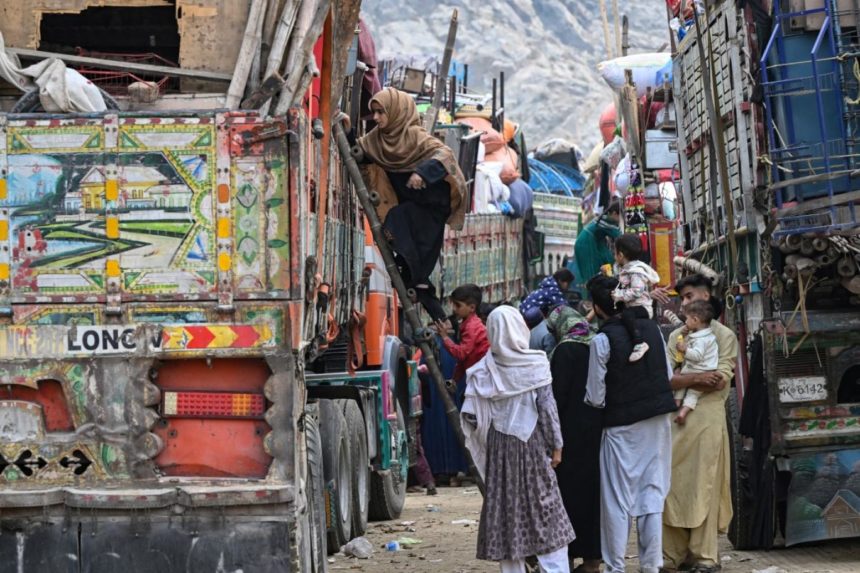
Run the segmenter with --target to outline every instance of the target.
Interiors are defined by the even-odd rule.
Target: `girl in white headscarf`
[[[487,487],[479,528],[477,555],[479,559],[500,561],[502,573],[521,573],[525,571],[525,557],[536,555],[546,573],[569,573],[567,545],[576,538],[561,499],[553,468],[560,463],[563,444],[556,405],[552,392],[550,367],[544,351],[529,349],[529,331],[519,311],[509,306],[501,306],[489,315],[486,327],[491,349],[483,359],[467,371],[467,387],[461,415],[467,444]]]

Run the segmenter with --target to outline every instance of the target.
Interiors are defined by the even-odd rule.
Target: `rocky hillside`
[[[530,147],[552,137],[563,137],[575,142],[587,153],[599,137],[597,125],[600,112],[612,99],[612,93],[597,73],[596,64],[607,58],[598,0],[484,0],[479,2],[463,0],[363,0],[362,11],[374,36],[381,56],[400,54],[441,56],[452,10],[459,9],[460,23],[454,58],[470,65],[470,88],[490,90],[492,79],[504,70],[506,77],[506,106],[508,117],[524,125]],[[621,13],[630,16],[630,53],[655,51],[670,41],[664,0],[618,0]],[[613,1],[605,0],[610,17],[610,33],[613,39]]]

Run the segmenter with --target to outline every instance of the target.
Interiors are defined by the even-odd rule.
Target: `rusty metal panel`
[[[177,22],[181,41],[179,63],[185,68],[232,73],[237,59],[249,11],[250,0],[177,0]],[[181,81],[182,91],[203,91],[224,92],[225,84],[185,79]]]
[[[89,8],[108,7],[130,8],[175,6],[175,24],[180,38],[179,53],[179,65],[185,68],[230,73],[235,66],[249,10],[249,0],[120,0],[36,0],[24,3],[13,0],[0,0],[0,25],[6,45],[12,47],[38,49],[43,41],[50,43],[52,38],[41,38],[40,30],[43,14],[78,14]],[[224,92],[225,83],[188,79],[182,79],[181,84],[183,91],[212,92]],[[145,45],[139,51],[145,51]]]
[[[40,24],[44,13],[78,13],[93,7],[108,7],[112,6],[129,7],[171,6],[170,0],[64,0],[60,2],[53,0],[33,0],[23,3],[16,0],[0,0],[0,25],[6,46],[24,48],[38,48],[41,40],[40,35]]]
[[[51,488],[74,485],[89,489],[101,482],[156,477],[152,459],[163,449],[163,441],[154,431],[162,394],[149,376],[161,361],[191,358],[265,358],[273,375],[266,385],[266,395],[272,404],[267,420],[274,433],[266,438],[265,448],[274,458],[266,480],[278,484],[292,479],[294,421],[289,413],[297,407],[291,402],[295,384],[295,364],[288,349],[291,342],[286,305],[282,303],[240,303],[229,322],[218,320],[221,316],[215,301],[203,305],[135,303],[125,308],[121,323],[107,325],[105,305],[16,305],[15,320],[22,324],[0,327],[0,384],[33,389],[37,395],[43,380],[56,381],[62,390],[72,430],[56,431],[45,426],[47,414],[29,391],[0,400],[0,420],[14,424],[14,429],[4,429],[0,446],[0,484],[5,485],[0,506],[26,507],[29,499],[38,504],[70,504],[68,491]],[[24,500],[21,488],[33,495]],[[199,381],[202,387],[208,386],[204,376]]]

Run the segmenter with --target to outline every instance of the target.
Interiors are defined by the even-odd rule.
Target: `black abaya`
[[[589,346],[575,342],[566,342],[557,346],[551,359],[552,386],[558,409],[564,443],[561,463],[556,470],[564,505],[574,529],[577,538],[567,547],[570,558],[601,559],[600,532],[600,476],[599,457],[602,432],[602,412],[585,404],[584,399],[588,374]]]
[[[445,314],[436,296],[435,289],[429,279],[437,263],[444,241],[445,224],[451,212],[450,201],[451,188],[445,179],[446,170],[438,160],[429,160],[419,165],[415,171],[424,179],[426,187],[422,189],[411,189],[406,185],[413,172],[386,172],[397,195],[398,204],[389,210],[383,225],[394,239],[394,249],[403,267],[402,275],[407,287],[416,289],[419,300],[434,320],[445,320]],[[427,285],[422,288],[418,285]]]

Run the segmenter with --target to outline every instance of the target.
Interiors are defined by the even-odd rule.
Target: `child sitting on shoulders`
[[[622,303],[626,306],[622,313],[622,321],[629,334],[634,345],[629,358],[629,362],[635,362],[642,358],[649,349],[636,325],[636,318],[653,318],[652,302],[650,291],[659,281],[659,275],[654,269],[640,259],[643,255],[643,249],[639,236],[632,234],[625,234],[615,239],[615,257],[618,286],[612,293],[612,297],[616,304]]]

